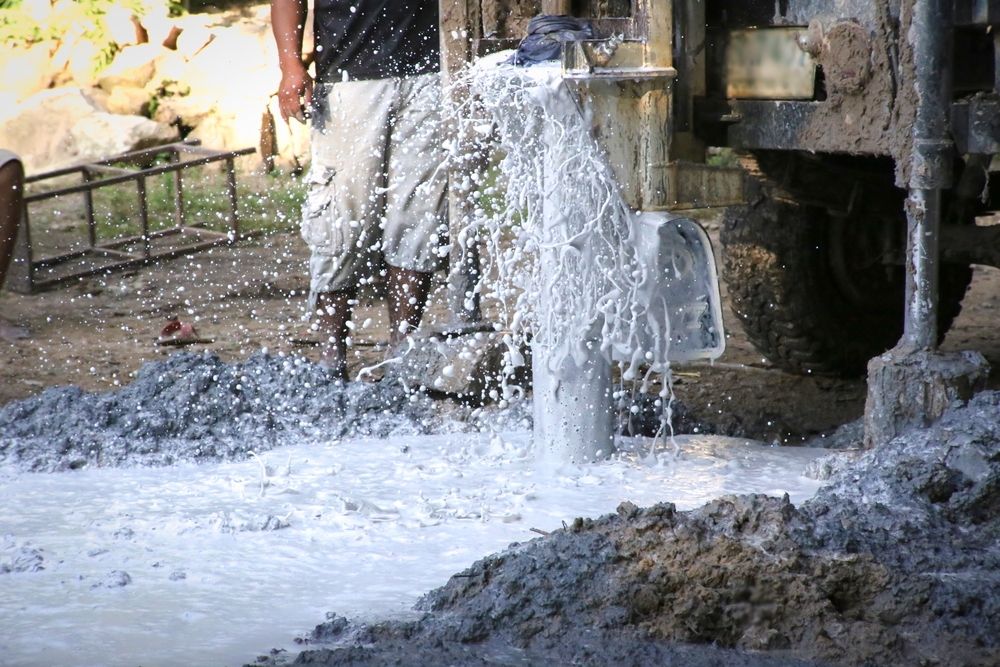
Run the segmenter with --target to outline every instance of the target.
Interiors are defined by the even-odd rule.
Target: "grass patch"
[[[299,222],[306,189],[303,179],[278,172],[268,175],[237,171],[237,210],[241,232],[262,231],[267,234],[292,230]],[[189,168],[182,172],[182,190],[186,225],[203,222],[206,229],[222,232],[228,231],[229,198],[225,170],[214,164]],[[135,182],[128,182],[93,190],[94,213],[97,242],[107,241],[140,234],[141,229],[140,206]],[[52,240],[67,249],[85,241],[87,235],[84,197],[80,194],[33,203],[29,210],[33,235],[46,236],[48,231],[59,233],[60,237],[70,233],[79,242],[66,244],[69,239]],[[176,226],[174,174],[167,173],[146,179],[146,194],[149,228],[153,232]]]

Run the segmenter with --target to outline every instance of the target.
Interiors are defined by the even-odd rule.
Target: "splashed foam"
[[[460,188],[469,194],[472,214],[457,242],[464,246],[482,239],[489,250],[478,290],[487,297],[498,301],[501,324],[511,332],[508,346],[512,350],[530,340],[536,357],[541,351],[556,382],[580,382],[580,368],[591,375],[595,345],[606,362],[621,358],[621,381],[639,383],[639,391],[646,394],[652,372],[663,373],[661,433],[668,428],[673,397],[668,359],[670,326],[664,312],[656,316],[637,299],[640,286],[650,278],[640,256],[633,212],[625,202],[601,148],[593,134],[593,118],[564,83],[557,67],[519,68],[498,63],[500,55],[483,59],[455,81],[450,98],[463,101],[450,111],[455,133],[449,148],[454,171],[470,174]],[[468,172],[470,154],[494,150],[500,157],[497,168],[503,188],[492,187],[484,170]],[[491,195],[501,195],[502,202],[491,211],[479,203]],[[644,349],[639,342],[639,331],[652,331],[652,349]],[[509,353],[507,371],[512,371],[518,360]],[[504,399],[509,401],[515,392],[505,385]],[[627,392],[619,389],[613,398],[622,402]],[[650,364],[640,380],[640,364]]]

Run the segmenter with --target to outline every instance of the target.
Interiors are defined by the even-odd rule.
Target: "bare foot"
[[[29,337],[29,330],[15,325],[0,315],[0,339],[8,341],[13,341],[21,339],[25,339]]]
[[[337,378],[345,382],[348,381],[347,364],[346,360],[336,347],[330,344],[323,345],[323,351],[318,365],[328,370]]]

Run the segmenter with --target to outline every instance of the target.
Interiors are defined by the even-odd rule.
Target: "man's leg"
[[[351,316],[351,307],[349,303],[353,296],[351,292],[340,291],[322,293],[318,294],[317,309],[321,314],[316,316],[316,322],[322,341],[322,352],[321,363],[325,365],[335,374],[346,380],[347,376],[347,358],[346,339],[348,330],[347,323]]]
[[[386,265],[386,294],[388,305],[390,328],[389,349],[390,355],[395,351],[408,333],[419,326],[426,305],[432,274],[404,269]]]
[[[315,305],[311,314],[322,338],[324,363],[346,378],[348,322],[351,316],[351,302],[361,281],[372,277],[379,263],[380,221],[384,208],[384,181],[383,168],[386,138],[392,115],[393,80],[343,82],[318,87],[318,99],[325,100],[317,107],[312,130],[312,166],[308,176],[309,192],[303,208],[302,233],[313,254],[310,259],[310,303]]]
[[[400,80],[398,109],[390,140],[387,181],[391,185],[386,202],[386,220],[383,228],[382,249],[387,269],[386,291],[390,323],[390,354],[405,338],[407,333],[418,326],[424,311],[430,287],[431,277],[440,260],[438,250],[446,233],[445,197],[446,179],[440,165],[444,159],[438,130],[440,95],[440,87],[437,75],[421,75]]]
[[[13,255],[23,208],[24,171],[19,160],[8,160],[0,166],[0,289],[3,286]],[[0,339],[14,340],[28,337],[28,330],[15,326],[0,315]]]

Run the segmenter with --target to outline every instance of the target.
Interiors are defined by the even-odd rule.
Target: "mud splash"
[[[88,394],[74,386],[49,389],[35,397],[0,407],[0,462],[33,471],[56,471],[91,466],[166,465],[185,460],[236,460],[305,438],[323,440],[360,436],[384,437],[428,433],[435,421],[432,400],[392,384],[343,383],[321,367],[299,357],[275,357],[258,352],[242,363],[226,364],[215,355],[180,352],[163,361],[146,364],[127,388],[102,394]]]
[[[579,519],[562,530],[480,561],[425,597],[417,608],[426,613],[419,621],[354,625],[334,615],[305,641],[336,645],[301,653],[295,664],[382,665],[416,661],[422,664],[536,664],[540,661],[568,664],[773,664],[994,665],[1000,661],[1000,577],[1000,549],[1000,392],[987,392],[948,414],[934,428],[902,436],[833,474],[830,485],[798,509],[785,500],[760,496],[728,496],[686,513],[667,503],[642,510],[627,502],[616,513],[596,520]]]
[[[301,357],[279,357],[257,352],[241,363],[224,363],[216,355],[179,352],[166,360],[143,365],[132,383],[120,390],[92,395],[75,386],[51,388],[34,397],[0,406],[0,465],[9,464],[22,470],[48,472],[78,469],[89,466],[106,467],[170,465],[182,461],[244,460],[250,455],[304,440],[325,442],[340,439],[521,429],[531,429],[532,416],[529,402],[518,401],[506,406],[469,407],[441,401],[428,394],[411,392],[398,383],[341,382],[321,367]],[[616,416],[616,431],[628,436],[653,436],[660,430],[662,410],[653,396],[637,393],[624,397]],[[674,402],[671,422],[676,433],[711,433],[710,426],[694,419],[682,404]]]

